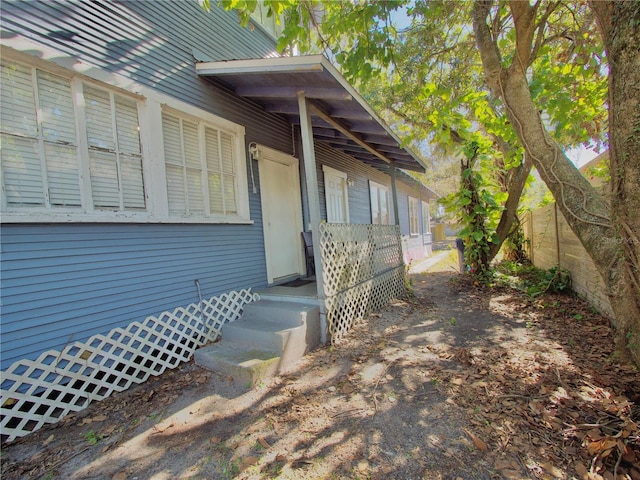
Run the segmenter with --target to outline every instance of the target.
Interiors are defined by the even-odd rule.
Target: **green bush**
[[[496,266],[495,278],[497,283],[507,285],[522,291],[533,297],[546,293],[566,293],[570,291],[571,287],[571,280],[570,273],[565,269],[557,267],[553,267],[547,270],[541,269],[529,264],[510,261],[503,261]]]

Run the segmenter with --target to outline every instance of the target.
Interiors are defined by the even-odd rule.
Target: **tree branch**
[[[530,5],[527,0],[511,0],[510,6],[515,26],[516,34],[516,54],[517,62],[513,62],[510,68],[520,68],[524,73],[530,64],[532,57],[532,51],[533,39],[536,27],[535,17],[538,3],[533,6]]]
[[[536,23],[536,31],[534,45],[530,57],[530,61],[529,65],[534,61],[540,48],[544,45],[548,43],[545,38],[544,34],[547,24],[547,22],[550,16],[558,7],[561,3],[560,1],[553,3],[549,3],[544,13],[540,19]],[[559,37],[557,35],[553,37]]]
[[[496,43],[487,24],[487,19],[493,4],[493,0],[477,0],[474,5],[472,11],[473,26],[474,32],[481,57],[487,83],[492,93],[496,97],[500,97],[500,77],[503,71],[500,54]]]

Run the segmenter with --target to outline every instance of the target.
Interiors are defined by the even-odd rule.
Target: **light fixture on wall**
[[[347,178],[347,186],[349,187],[353,187],[354,185],[354,180],[350,178]]]
[[[251,157],[252,160],[259,160],[260,157],[260,153],[257,144],[253,142],[249,144],[249,153]]]
[[[251,160],[259,160],[259,151],[257,143],[252,142],[248,145],[249,151],[249,155]],[[250,162],[249,167],[250,167],[250,171],[252,183],[252,190],[253,194],[257,194],[257,189],[255,183],[254,173],[253,166],[252,162]]]

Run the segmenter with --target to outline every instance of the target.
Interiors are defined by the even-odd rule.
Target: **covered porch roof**
[[[323,55],[306,56],[268,58],[195,63],[197,72],[201,76],[213,77],[229,87],[239,96],[249,98],[263,106],[266,111],[286,116],[290,123],[300,125],[298,93],[303,91],[308,103],[314,139],[328,144],[363,162],[388,173],[392,164],[397,168],[425,172],[425,164],[409,149],[401,146],[401,141],[356,90],[344,78]]]

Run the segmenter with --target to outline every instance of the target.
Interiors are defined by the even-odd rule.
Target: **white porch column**
[[[322,271],[319,227],[321,220],[320,204],[317,175],[316,170],[316,161],[311,120],[306,97],[304,90],[297,93],[300,117],[301,135],[306,185],[308,197],[309,214],[311,226],[310,226],[313,237],[313,246],[317,291],[317,295],[320,302],[321,341],[323,344],[327,342],[327,328],[326,315],[324,301],[324,289]]]
[[[390,173],[392,192],[393,209],[394,213],[395,225],[400,225],[399,218],[398,199],[397,195],[396,176],[395,162],[391,162],[389,166],[390,170]]]

